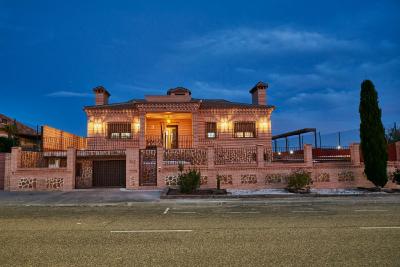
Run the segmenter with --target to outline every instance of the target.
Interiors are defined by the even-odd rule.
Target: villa
[[[47,126],[42,126],[40,151],[28,151],[22,147],[13,148],[12,153],[4,155],[5,173],[4,184],[5,190],[68,190],[97,187],[120,187],[130,189],[151,189],[178,185],[178,165],[182,164],[186,168],[197,168],[201,173],[201,187],[215,187],[218,175],[223,188],[257,189],[262,188],[286,188],[288,175],[294,171],[301,169],[311,173],[314,188],[344,188],[370,185],[363,173],[363,164],[358,144],[352,144],[348,147],[330,148],[313,147],[308,144],[289,149],[272,148],[271,115],[275,108],[267,102],[267,83],[259,82],[250,89],[251,104],[234,102],[222,99],[209,99],[193,98],[190,90],[182,87],[169,89],[165,95],[147,95],[142,99],[135,99],[119,103],[109,103],[110,94],[102,85],[94,88],[94,105],[83,107],[87,117],[87,137],[82,137]],[[389,173],[400,166],[400,141],[391,148],[388,166]],[[389,182],[387,186],[396,186]]]

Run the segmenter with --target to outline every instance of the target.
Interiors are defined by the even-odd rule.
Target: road
[[[97,206],[42,206],[6,205],[0,206],[0,266],[30,266],[34,265],[61,266],[111,266],[276,266],[400,266],[400,197],[373,198],[348,197],[279,199],[208,201],[162,201],[158,203],[131,203],[127,205]]]

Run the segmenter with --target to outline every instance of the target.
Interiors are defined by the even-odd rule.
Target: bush
[[[16,146],[16,141],[15,143],[14,139],[9,138],[5,137],[0,137],[0,152],[7,152],[7,153],[11,152],[11,148],[14,146]]]
[[[288,188],[292,190],[308,189],[311,182],[312,182],[310,173],[303,170],[299,170],[294,172],[288,176]]]
[[[400,169],[396,168],[396,170],[394,171],[392,175],[393,179],[393,182],[397,184],[400,184]]]
[[[183,173],[179,174],[180,187],[180,191],[183,193],[187,193],[188,194],[192,193],[197,189],[199,188],[200,184],[200,179],[201,175],[200,172],[194,169],[191,169]]]

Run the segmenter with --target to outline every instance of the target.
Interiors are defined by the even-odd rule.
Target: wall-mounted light
[[[222,119],[219,124],[220,126],[220,130],[221,132],[225,132],[229,131],[230,122],[226,119]]]
[[[140,122],[135,122],[134,125],[134,129],[136,133],[139,132],[140,128]]]
[[[263,118],[259,120],[259,128],[261,132],[267,132],[270,128],[270,124],[267,118]]]

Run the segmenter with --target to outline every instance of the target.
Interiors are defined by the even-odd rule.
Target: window
[[[206,122],[206,138],[216,138],[217,136],[217,127],[216,122]]]
[[[131,123],[108,123],[108,137],[112,139],[128,139],[132,137],[131,130]]]
[[[234,137],[239,138],[254,138],[256,135],[256,126],[255,122],[235,122],[234,125]]]

